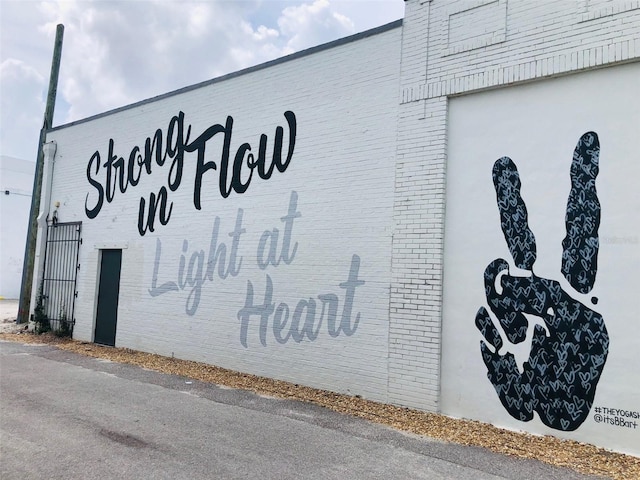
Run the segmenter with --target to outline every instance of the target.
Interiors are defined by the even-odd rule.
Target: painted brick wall
[[[636,320],[640,262],[640,198],[635,180],[640,174],[640,157],[635,140],[640,122],[640,95],[636,95],[640,66],[637,62],[449,99],[441,373],[441,411],[447,415],[475,419],[503,427],[586,442],[628,453],[639,454],[637,401],[639,380],[637,340],[640,328]],[[495,168],[505,156],[510,158],[520,185],[519,191],[532,241],[513,229],[499,210],[510,212],[514,202],[505,202]],[[513,336],[518,327],[508,319],[513,311],[525,312],[522,338]],[[584,172],[590,172],[589,184],[576,180]],[[502,343],[492,341],[492,324]],[[519,252],[534,252],[525,263]],[[572,249],[583,240],[590,248]],[[564,267],[573,263],[569,278]],[[584,141],[598,140],[586,149]],[[494,278],[498,263],[500,273]]]
[[[59,222],[83,221],[83,233],[74,336],[80,340],[93,341],[100,249],[123,249],[116,345],[215,364],[224,367],[387,402],[388,356],[388,324],[394,177],[401,29],[398,23],[338,44],[224,79],[49,132],[47,140],[58,144],[52,202],[60,201]],[[181,110],[191,128],[191,141],[215,123],[224,124],[228,115],[232,116],[231,159],[242,142],[249,142],[256,156],[261,133],[267,134],[268,154],[272,151],[276,126],[284,126],[283,146],[285,156],[292,137],[283,112],[295,112],[297,127],[295,149],[289,167],[265,180],[254,175],[246,192],[222,198],[218,190],[219,167],[203,174],[201,211],[193,207],[197,152],[185,154],[183,177],[177,190],[168,194],[173,207],[170,221],[141,236],[137,228],[139,201],[168,183],[170,163],[143,174],[138,185],[117,192],[112,202],[105,201],[97,217],[89,220],[84,212],[98,204],[99,192],[87,182],[87,166],[95,179],[105,182],[104,169],[89,161],[97,148],[104,164],[108,155],[109,138],[114,140],[114,151],[126,159],[134,146],[144,147],[145,139],[161,128],[166,136],[169,120]],[[219,276],[217,270],[201,284],[199,301],[195,307],[197,270],[199,260],[207,269],[208,255],[217,219],[219,223],[217,244],[226,243],[227,269],[239,215],[243,215],[237,250],[236,274]],[[271,281],[273,306],[288,305],[289,319],[282,306],[280,323],[276,329],[273,312],[264,326],[258,313],[249,317],[244,338],[239,313],[247,304],[252,289],[254,306],[262,306]],[[290,336],[294,312],[302,299],[317,305],[311,331],[300,339]],[[285,250],[286,216],[294,212],[287,261],[259,268],[259,257],[265,260],[277,228],[276,258]],[[205,161],[219,161],[222,144],[222,133],[207,142]],[[328,318],[333,299],[338,303],[334,326]],[[260,257],[260,243],[266,230],[272,234],[264,240],[264,256]],[[306,307],[297,330],[302,330],[310,310]],[[185,271],[181,282],[181,260]],[[248,180],[245,168],[241,181]]]
[[[75,336],[90,341],[93,336],[100,248],[123,248],[123,261],[117,345],[213,363],[230,368],[431,411],[446,411],[442,406],[443,302],[446,194],[451,98],[573,74],[590,73],[595,69],[635,62],[640,58],[640,1],[581,0],[576,2],[495,0],[470,1],[408,0],[402,28],[385,29],[287,60],[52,131],[47,139],[59,142],[52,202],[61,201],[60,220],[85,222]],[[83,206],[96,204],[96,192],[87,185],[87,164],[97,147],[103,152],[112,137],[123,155],[167,123],[181,109],[196,135],[228,115],[234,115],[234,149],[244,140],[255,142],[263,131],[271,142],[276,125],[285,125],[283,111],[294,110],[299,125],[294,160],[286,172],[251,184],[247,193],[221,201],[215,190],[215,172],[207,172],[201,212],[193,210],[193,188],[182,187],[170,194],[175,208],[170,224],[140,238],[136,228],[138,199],[167,184],[167,168],[144,178],[138,186],[103,207],[98,220],[86,220]],[[292,310],[300,299],[317,299],[317,294],[332,294],[343,299],[355,254],[360,260],[358,275],[366,284],[357,286],[352,313],[362,315],[354,335],[328,335],[326,329],[314,340],[278,342],[272,314],[263,329],[257,317],[250,317],[245,346],[240,342],[238,314],[251,285],[256,303],[264,299],[268,273],[273,283],[273,303],[285,302]],[[240,208],[243,213],[240,253],[245,263],[239,276],[203,284],[197,314],[188,315],[191,286],[179,283],[181,254],[187,271],[201,248],[205,257],[216,219],[220,222],[220,236],[229,248]],[[295,226],[291,238],[300,248],[289,264],[256,271],[260,233],[277,227],[282,234],[293,192],[297,195]],[[154,273],[158,283],[176,281],[177,289],[149,297]],[[182,181],[192,186],[194,174]]]
[[[640,56],[640,2],[592,0],[570,1],[482,1],[407,0],[405,4],[402,47],[401,92],[398,126],[390,327],[389,397],[392,402],[435,411],[439,411],[443,264],[446,165],[447,161],[447,103],[450,96],[496,88],[638,60]]]

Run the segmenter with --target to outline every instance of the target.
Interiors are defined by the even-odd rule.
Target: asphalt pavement
[[[313,479],[536,479],[594,479],[532,460],[523,460],[493,453],[481,448],[460,446],[398,431],[307,403],[260,396],[249,392],[221,387],[185,378],[71,353],[48,345],[30,345],[0,341],[0,477],[4,480],[45,479]]]

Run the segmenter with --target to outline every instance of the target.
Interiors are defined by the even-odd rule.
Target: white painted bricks
[[[60,201],[59,221],[83,221],[83,242],[74,335],[81,340],[93,340],[100,248],[111,244],[124,249],[117,345],[212,363],[234,369],[431,411],[440,411],[443,264],[448,107],[449,97],[637,60],[640,55],[640,4],[634,0],[612,5],[598,1],[481,1],[409,0],[403,26],[306,55],[50,132],[47,138],[58,142],[52,201]],[[258,138],[263,131],[271,136],[286,109],[296,111],[299,135],[293,166],[284,175],[250,186],[250,193],[223,204],[210,192],[203,194],[203,211],[195,211],[187,187],[172,193],[176,209],[171,224],[141,239],[135,226],[139,198],[159,189],[166,173],[145,177],[139,186],[105,206],[98,219],[87,220],[84,210],[88,191],[85,167],[92,154],[114,138],[122,156],[183,110],[196,132],[233,114],[237,139]],[[186,262],[193,250],[207,249],[215,217],[220,217],[222,235],[228,239],[239,208],[243,208],[248,241],[243,241],[245,260],[255,265],[256,245],[262,231],[281,225],[291,191],[297,191],[301,214],[292,237],[300,244],[299,258],[289,266],[268,271],[274,281],[274,301],[294,302],[324,293],[342,293],[338,284],[346,279],[352,253],[361,257],[362,296],[354,306],[363,318],[356,336],[282,345],[274,341],[270,323],[268,348],[259,347],[257,321],[253,319],[246,349],[238,342],[238,313],[251,280],[258,301],[265,296],[265,273],[205,286],[199,315],[185,316],[186,290],[149,298],[157,238],[162,240],[161,282],[174,275],[186,239]]]
[[[447,135],[447,99],[451,96],[517,84],[637,60],[640,56],[640,2],[593,0],[568,1],[486,0],[431,1],[407,0],[403,35],[394,214],[393,260],[390,311],[390,332],[389,399],[396,403],[434,411],[439,411],[440,338],[441,322]]]
[[[47,138],[58,143],[52,201],[60,201],[59,221],[83,221],[83,230],[74,337],[92,342],[101,248],[123,248],[116,345],[214,364],[223,367],[387,402],[388,364],[388,327],[394,175],[401,32],[400,25],[380,33],[206,85],[52,131]],[[161,128],[166,136],[168,121],[181,110],[191,128],[191,141],[211,125],[224,124],[228,114],[233,116],[232,155],[242,142],[249,142],[256,153],[261,133],[267,135],[270,156],[276,127],[284,125],[285,155],[289,135],[283,112],[293,110],[298,121],[294,155],[286,172],[275,171],[267,181],[255,173],[247,192],[222,198],[218,191],[218,169],[204,173],[201,211],[193,205],[196,152],[185,154],[182,183],[168,195],[174,207],[169,222],[140,237],[137,226],[139,201],[167,184],[169,165],[153,165],[152,174],[143,174],[138,185],[116,192],[112,202],[105,202],[97,218],[88,219],[84,210],[97,204],[98,192],[87,182],[87,168],[94,151],[100,150],[102,165],[107,161],[109,140],[114,139],[115,154],[126,159],[134,146],[144,146],[145,139]],[[216,218],[220,221],[218,244],[225,242],[229,255],[232,233],[241,209],[243,234],[239,237],[238,256],[243,258],[238,275],[220,279],[217,272],[201,286],[199,306],[193,315],[186,313],[192,287],[189,283],[200,250],[206,263]],[[263,327],[260,315],[250,316],[244,347],[239,312],[244,307],[251,284],[254,305],[263,303],[270,280],[274,305],[287,304],[290,316],[278,325],[291,326],[299,301],[315,302],[317,339],[286,337],[288,329],[277,329],[274,312]],[[297,246],[293,260],[260,268],[257,259],[263,232],[279,232],[278,255],[286,227],[283,221],[295,191],[299,215],[293,222],[290,252]],[[355,332],[337,331],[328,319],[331,302],[338,302],[336,322],[349,317]],[[365,283],[354,288],[351,312],[345,311],[349,286],[345,285],[358,257],[357,278]],[[219,135],[207,142],[206,161],[219,161],[222,142]],[[91,164],[92,177],[104,180],[104,168]],[[166,292],[152,296],[154,274],[156,290],[166,283]],[[181,260],[187,273],[179,280]]]

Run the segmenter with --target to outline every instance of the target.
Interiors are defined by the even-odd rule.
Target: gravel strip
[[[233,388],[248,390],[264,395],[315,403],[335,411],[362,418],[408,432],[458,444],[482,447],[495,452],[523,458],[534,459],[556,466],[569,468],[584,474],[598,475],[621,480],[635,480],[640,478],[640,458],[612,452],[592,445],[546,436],[538,436],[501,429],[481,422],[458,419],[411,409],[378,403],[360,398],[302,386],[282,381],[245,374],[197,362],[182,360],[121,348],[104,347],[99,345],[58,338],[52,335],[36,335],[25,332],[15,333],[0,333],[0,339],[25,343],[40,343],[53,344],[62,349],[84,355],[143,367],[165,373],[178,375]]]

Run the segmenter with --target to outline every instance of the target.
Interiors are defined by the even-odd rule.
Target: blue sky
[[[257,64],[397,20],[404,15],[404,0],[214,0],[204,1],[152,0],[55,0],[44,1],[22,0],[0,0],[0,154],[35,161],[39,131],[42,122],[56,27],[59,22],[65,25],[64,41],[54,125],[63,124]]]

